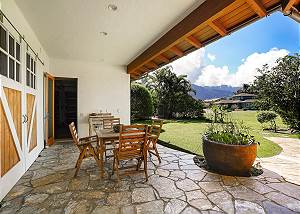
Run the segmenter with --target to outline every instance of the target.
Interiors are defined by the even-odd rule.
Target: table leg
[[[100,139],[100,149],[99,154],[100,156],[99,160],[100,158],[100,166],[101,164],[100,175],[102,179],[104,176],[104,161],[103,159],[105,150],[104,147],[104,143],[103,139]]]

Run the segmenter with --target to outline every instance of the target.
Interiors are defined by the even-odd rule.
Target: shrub
[[[152,116],[154,108],[153,107],[153,102],[152,97],[148,89],[145,87],[139,84],[138,84],[135,83],[131,85],[131,115],[132,119],[146,119]]]
[[[273,112],[269,112],[265,111],[266,112],[262,112],[258,113],[257,117],[257,121],[261,123],[261,124],[266,123],[270,123],[271,129],[273,129],[276,133],[277,129],[276,127],[276,123],[275,119],[277,118],[277,114]]]
[[[197,100],[190,95],[185,95],[178,99],[178,103],[177,103],[172,116],[174,118],[192,118],[190,119],[202,118],[204,113],[204,105],[202,101],[201,100]]]

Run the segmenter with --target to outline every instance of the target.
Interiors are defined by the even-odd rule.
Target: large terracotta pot
[[[209,167],[210,168],[222,174],[228,175],[243,176],[250,176],[250,170],[256,158],[257,148],[257,144],[255,143],[247,145],[231,145],[215,142],[208,140],[204,135],[203,140],[203,150],[206,161]]]

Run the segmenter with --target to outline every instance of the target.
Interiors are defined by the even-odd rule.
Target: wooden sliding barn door
[[[36,151],[37,145],[37,98],[36,93],[34,93],[32,89],[29,92],[27,88],[25,95],[26,105],[26,125],[25,129],[26,135],[26,140],[25,144],[26,148],[25,150],[26,166],[26,171],[32,163],[33,163],[36,158],[36,152],[40,151]]]
[[[44,147],[43,138],[42,106],[43,100],[41,96],[42,85],[38,81],[41,73],[42,66],[37,62],[37,58],[30,48],[26,47],[27,44],[23,43],[19,35],[9,26],[4,26],[0,19],[0,202],[32,164]]]
[[[22,85],[8,80],[4,80],[0,78],[0,182],[1,192],[8,192],[11,188],[25,172],[25,161],[24,150],[25,150],[23,142],[24,136],[22,131],[25,123],[25,117],[26,116],[22,115],[24,105]]]

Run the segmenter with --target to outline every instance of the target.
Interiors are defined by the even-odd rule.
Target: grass
[[[208,120],[168,120],[163,126],[163,130],[160,136],[160,139],[164,145],[181,149],[194,153],[199,154],[203,154],[202,147],[202,136],[205,131],[208,124]],[[257,111],[235,111],[229,113],[229,116],[234,119],[244,121],[244,124],[250,128],[250,133],[255,137],[256,141],[260,142],[260,146],[258,146],[258,157],[268,157],[273,156],[279,154],[282,148],[276,144],[264,138],[264,136],[269,137],[273,136],[280,137],[289,137],[300,138],[299,134],[297,135],[275,133],[263,130],[261,125],[256,119]],[[279,117],[277,123],[279,128],[286,128]],[[149,121],[143,121],[143,123],[149,123]],[[136,122],[141,124],[141,121]]]

